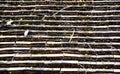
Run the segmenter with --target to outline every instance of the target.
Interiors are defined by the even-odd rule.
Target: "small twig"
[[[30,53],[30,59],[32,56],[32,46],[28,52]]]
[[[17,53],[12,57],[12,61],[14,61],[15,56],[19,53]]]
[[[27,30],[24,32],[24,36],[27,37],[29,32],[29,30]]]
[[[12,57],[12,61],[13,61],[15,56],[16,56],[16,54]]]
[[[8,20],[8,21],[4,19],[3,19],[0,25],[0,27],[4,27],[13,25],[12,22],[13,24],[13,20]]]
[[[90,49],[91,48],[92,49],[91,45],[86,42]],[[95,49],[94,50],[96,54],[96,58],[98,55]],[[96,59],[97,61],[97,58]]]
[[[74,35],[75,31],[75,29],[74,29],[71,36],[70,37],[69,41],[70,43]]]
[[[43,21],[45,19],[46,15],[41,13],[38,13],[37,16],[42,16],[41,21]],[[32,13],[30,14],[34,14],[35,10],[36,10],[37,6],[35,6]]]
[[[8,25],[12,25],[12,22],[14,21],[10,20],[5,24]]]
[[[60,67],[60,74],[62,74],[61,69]]]
[[[44,15],[41,20],[42,21],[45,19],[46,15]]]
[[[81,64],[78,64],[85,70],[85,74],[87,74],[86,68]]]
[[[69,8],[70,7],[72,6],[67,6],[65,7],[64,7],[52,15],[52,16],[56,17],[54,16],[57,15],[57,14],[65,9]]]
[[[15,40],[14,46],[16,46],[16,42]]]
[[[45,19],[46,15],[41,13],[40,13],[36,15],[40,17],[41,17],[41,21],[43,21]]]
[[[106,45],[112,49],[117,49],[111,45],[110,46]],[[119,49],[118,51],[120,52]]]
[[[63,60],[65,56],[64,57],[64,52],[62,50],[63,56],[61,60],[63,61]],[[62,69],[60,66],[60,70],[59,74],[62,74],[61,68]]]
[[[95,54],[96,52],[96,60],[95,58],[96,62],[98,60],[97,57],[98,55],[95,49],[93,47]],[[90,49],[92,49],[91,45],[86,42],[86,43]]]
[[[112,47],[112,43],[110,46],[106,45],[112,49],[116,49],[113,45]],[[120,50],[118,48],[117,50],[120,52]]]

